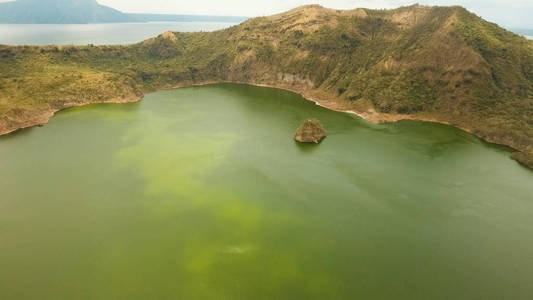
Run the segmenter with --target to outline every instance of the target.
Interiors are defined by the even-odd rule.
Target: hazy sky
[[[243,16],[255,16],[268,15],[284,11],[305,4],[320,4],[326,7],[342,9],[351,9],[360,7],[375,8],[390,8],[417,3],[428,5],[461,5],[490,21],[497,23],[505,27],[524,28],[533,28],[533,0],[264,0],[260,1],[242,0],[97,0],[100,4],[107,5],[125,12],[136,12],[182,14],[236,15]]]

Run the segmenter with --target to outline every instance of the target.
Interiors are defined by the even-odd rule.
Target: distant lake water
[[[533,36],[526,36],[527,39],[529,39],[533,40]]]
[[[212,31],[226,28],[237,24],[235,23],[205,22],[150,22],[148,23],[128,23],[106,24],[0,24],[0,44],[13,45],[36,45],[59,44],[71,44],[80,45],[93,44],[97,45],[112,44],[129,44],[139,42],[162,33],[169,30],[174,31],[188,32],[197,31]]]

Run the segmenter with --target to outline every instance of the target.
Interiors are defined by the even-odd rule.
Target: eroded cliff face
[[[483,20],[459,7],[437,7],[411,6],[388,11],[361,9],[346,11],[333,10],[314,5],[301,7],[279,15],[252,19],[228,29],[210,33],[167,33],[132,46],[71,47],[12,47],[0,46],[0,67],[4,71],[0,80],[0,125],[4,133],[43,119],[34,116],[47,116],[55,110],[88,103],[137,99],[144,93],[164,88],[220,82],[232,82],[264,85],[291,90],[330,109],[354,112],[373,122],[386,122],[408,119],[441,122],[462,128],[492,142],[508,145],[523,152],[514,156],[530,167],[533,133],[533,43]]]

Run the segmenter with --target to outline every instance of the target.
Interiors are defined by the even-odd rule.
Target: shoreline
[[[81,103],[66,103],[65,107],[44,111],[39,115],[23,123],[23,125],[15,128],[7,129],[0,129],[0,136],[6,135],[20,131],[26,129],[34,127],[41,127],[49,123],[49,122],[55,114],[61,111],[73,108],[85,106],[95,104],[118,104],[133,103],[141,101],[144,98],[145,94],[141,96],[131,96],[123,98],[113,98],[108,100],[100,101],[93,101]]]
[[[421,122],[436,123],[454,127],[473,135],[485,142],[506,147],[518,153],[523,153],[522,151],[510,145],[483,137],[476,134],[471,129],[449,123],[445,121],[441,121],[434,118],[401,114],[388,114],[380,113],[370,108],[367,112],[359,112],[352,109],[342,109],[341,106],[330,105],[326,104],[331,102],[320,100],[311,95],[307,92],[281,85],[277,85],[261,83],[236,81],[207,81],[198,83],[185,83],[162,87],[153,91],[143,92],[143,95],[133,95],[123,98],[113,98],[108,100],[80,103],[67,103],[65,107],[44,112],[35,118],[29,120],[23,125],[19,127],[5,130],[0,129],[0,136],[6,135],[21,130],[37,126],[41,127],[47,124],[54,115],[59,112],[71,108],[80,107],[93,104],[118,104],[133,103],[142,101],[147,94],[154,93],[163,90],[169,90],[189,87],[213,85],[222,83],[233,84],[238,84],[283,90],[297,94],[307,101],[311,101],[316,105],[332,111],[351,114],[373,124],[380,124],[393,123],[405,120]],[[511,156],[511,159],[532,170],[533,166],[528,165],[516,159]]]

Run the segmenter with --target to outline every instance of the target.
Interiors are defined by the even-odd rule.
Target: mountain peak
[[[123,22],[134,21],[134,18],[130,16],[112,8],[98,4],[96,0],[19,0],[14,2],[0,3],[0,23],[90,23],[113,22]]]

